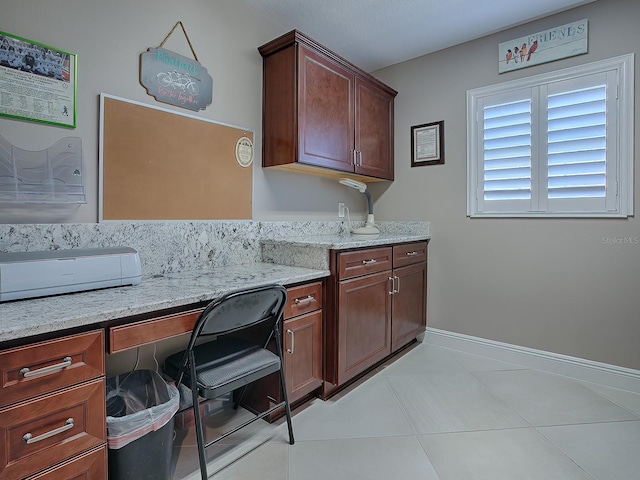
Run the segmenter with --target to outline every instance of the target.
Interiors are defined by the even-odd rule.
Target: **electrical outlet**
[[[338,206],[338,217],[340,218],[344,218],[345,216],[345,204],[343,203],[339,203]]]

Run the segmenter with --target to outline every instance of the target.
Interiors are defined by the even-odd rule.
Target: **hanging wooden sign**
[[[212,103],[213,93],[213,81],[206,68],[200,64],[181,22],[177,23],[158,48],[149,48],[146,52],[141,54],[140,81],[150,95],[159,101],[196,111],[202,110]],[[179,23],[181,25],[195,59],[191,59],[161,47]]]

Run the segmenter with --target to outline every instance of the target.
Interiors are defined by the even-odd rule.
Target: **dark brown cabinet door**
[[[353,143],[354,119],[353,105],[354,75],[347,70],[306,48],[299,47],[299,116],[298,129],[299,147],[298,162],[338,170],[353,171],[354,149]]]
[[[391,297],[389,293],[391,285],[390,277],[391,271],[382,272],[339,282],[338,309],[338,384],[343,383],[390,354],[391,340]]]
[[[285,373],[289,401],[293,402],[322,385],[322,311],[316,311],[284,321],[283,327],[283,350]]]
[[[424,261],[419,263],[399,268],[393,270],[394,286],[395,291],[392,297],[393,304],[392,341],[391,351],[396,350],[413,340],[417,335],[426,329],[426,311],[427,265]]]
[[[375,178],[394,180],[393,143],[393,102],[397,92],[300,32],[294,30],[260,47],[259,51],[263,57],[263,166],[335,177],[346,171],[362,181]]]
[[[355,146],[356,152],[355,165],[355,173],[368,176],[393,180],[394,176],[393,126],[393,103],[394,97],[376,86],[357,77],[355,83],[355,96],[356,100],[355,109]]]

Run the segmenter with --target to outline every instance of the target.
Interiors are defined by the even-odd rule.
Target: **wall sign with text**
[[[584,19],[579,21],[535,33],[499,44],[499,74],[510,71],[574,56],[588,53],[588,20]]]
[[[140,83],[146,88],[148,94],[162,102],[196,111],[202,110],[212,103],[213,91],[213,79],[199,62],[163,48],[150,48],[141,55]]]

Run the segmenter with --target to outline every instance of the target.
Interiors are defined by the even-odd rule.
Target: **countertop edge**
[[[321,279],[330,275],[329,270],[318,270],[265,263],[258,263],[218,268],[213,270],[201,270],[144,278],[140,285],[118,287],[0,303],[0,343],[81,327],[99,326],[103,322],[206,302],[237,289],[274,283],[288,285]]]

